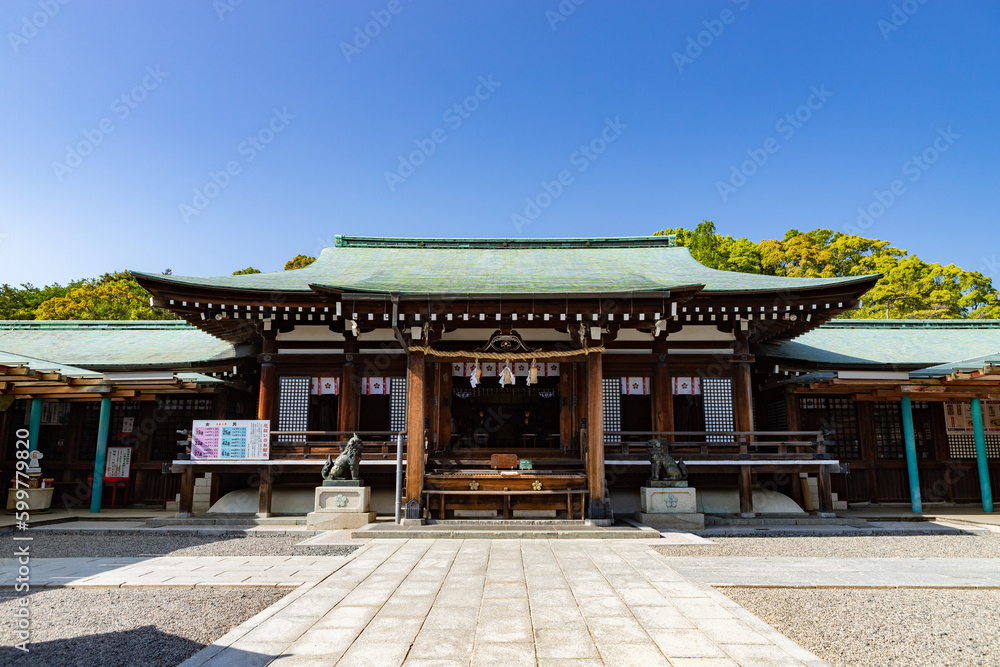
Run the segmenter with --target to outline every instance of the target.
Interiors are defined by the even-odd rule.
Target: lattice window
[[[407,412],[407,377],[392,377],[390,380],[390,430],[394,432],[405,431],[407,426],[406,424]]]
[[[948,440],[950,457],[954,459],[972,459],[976,458],[975,442],[973,433],[948,433]],[[1000,458],[1000,435],[994,434],[985,434],[986,455],[988,459],[995,459]]]
[[[616,377],[605,377],[603,380],[603,427],[605,432],[610,431],[621,431],[621,379]],[[620,436],[605,436],[605,441],[610,442],[620,442]]]
[[[710,378],[701,378],[706,431],[734,431],[734,408],[732,384],[732,377]],[[706,442],[715,442],[732,441],[729,436],[706,436]]]
[[[311,382],[311,377],[305,377],[283,376],[279,380],[278,431],[302,431],[308,429],[308,412]],[[305,442],[306,436],[278,436],[278,442]]]
[[[799,397],[800,424],[803,430],[825,431],[831,443],[830,450],[838,459],[861,459],[860,437],[856,409],[852,399],[844,397]]]
[[[873,406],[873,415],[877,458],[885,460],[901,460],[905,458],[905,443],[902,424],[902,408],[900,402],[875,402]],[[918,458],[929,459],[933,457],[933,430],[929,413],[929,406],[927,402],[912,402],[912,410],[916,451]]]

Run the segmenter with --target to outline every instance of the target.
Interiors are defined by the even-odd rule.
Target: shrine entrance
[[[452,427],[449,449],[485,449],[496,451],[526,450],[541,453],[545,450],[560,451],[563,447],[560,441],[560,395],[558,378],[539,378],[535,385],[516,385],[512,387],[471,387],[468,378],[455,378],[452,391],[451,412]]]

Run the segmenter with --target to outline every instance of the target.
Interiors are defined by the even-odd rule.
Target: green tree
[[[235,276],[237,275],[241,275],[258,274],[262,272],[255,268],[251,267],[247,267],[247,268],[235,271],[231,274]]]
[[[65,296],[67,292],[83,283],[83,281],[71,281],[68,285],[63,286],[56,283],[40,288],[28,283],[15,287],[5,283],[0,288],[0,319],[23,320],[35,319],[35,311],[40,304],[51,298]]]
[[[717,233],[712,222],[704,220],[692,231],[682,228],[668,229],[656,234],[676,234],[678,245],[688,247],[695,259],[710,268],[788,277],[848,277],[878,274],[883,276],[869,292],[863,296],[859,308],[841,316],[859,318],[1000,318],[1000,296],[988,276],[952,265],[930,264],[885,241],[821,229],[803,232],[791,228],[782,239],[767,239],[758,243]]]
[[[313,263],[317,258],[299,254],[285,264],[284,270],[291,270],[303,268]]]

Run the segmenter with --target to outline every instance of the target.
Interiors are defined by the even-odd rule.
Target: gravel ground
[[[838,666],[929,665],[1000,665],[1000,624],[996,621],[1000,606],[1000,591],[952,590],[832,590],[718,588],[733,600],[812,652]]]
[[[207,588],[161,589],[60,589],[46,590],[30,595],[32,618],[30,654],[11,647],[16,643],[13,620],[15,592],[8,588],[0,591],[0,664],[13,667],[30,666],[60,667],[101,665],[105,667],[142,665],[146,667],[177,665],[231,629],[277,601],[289,591],[275,588]]]
[[[112,535],[105,534],[85,535],[48,535],[36,530],[32,535],[31,552],[35,558],[95,557],[195,556],[347,556],[359,547],[349,545],[341,546],[302,547],[294,545],[304,540],[307,536],[271,536],[265,537],[174,535],[138,535],[134,534]]]
[[[764,557],[889,558],[1000,558],[1000,534],[991,533],[981,536],[938,535],[934,536],[778,537],[711,538],[717,546],[692,547],[674,546],[657,546],[653,548],[667,556],[694,556],[698,555]]]

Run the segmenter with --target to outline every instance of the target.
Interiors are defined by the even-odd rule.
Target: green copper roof
[[[17,367],[26,367],[35,372],[42,372],[57,373],[65,376],[81,378],[101,378],[101,373],[30,356],[17,354],[4,350],[0,350],[0,366]]]
[[[992,353],[959,361],[955,361],[911,372],[911,377],[919,378],[930,377],[945,377],[957,372],[977,372],[981,371],[988,366],[996,366],[1000,365],[1000,352],[994,352]]]
[[[249,354],[249,346],[236,347],[232,344],[218,339],[182,321],[0,321],[0,349],[16,354],[59,360],[60,364],[97,369],[122,369],[147,367],[180,368],[221,362]]]
[[[159,282],[227,289],[308,292],[311,285],[348,291],[375,292],[399,292],[405,294],[523,294],[608,293],[661,291],[702,284],[705,292],[754,292],[812,288],[871,281],[876,277],[814,279],[774,277],[715,270],[698,263],[686,248],[669,246],[668,237],[642,237],[595,239],[406,239],[337,236],[334,247],[326,248],[312,265],[298,270],[235,276],[207,277],[164,276],[157,274],[135,274]]]
[[[841,366],[890,365],[912,368],[924,367],[991,354],[1000,349],[1000,320],[834,320],[791,341],[775,345],[764,345],[761,350],[767,357],[816,363],[820,365]]]

